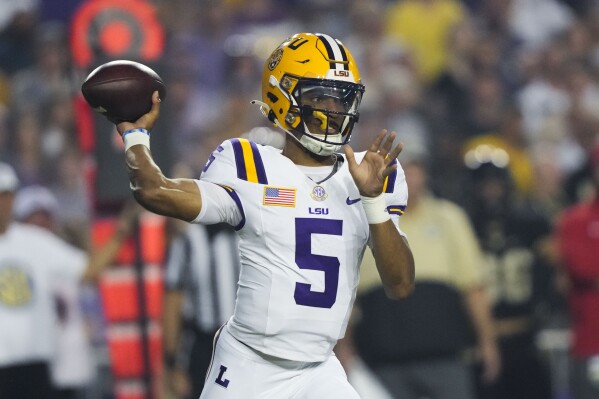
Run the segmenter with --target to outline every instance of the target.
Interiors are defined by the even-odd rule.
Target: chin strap
[[[302,135],[302,136],[299,140],[300,144],[313,153],[318,155],[327,156],[333,154],[340,151],[340,145],[331,144],[320,142],[306,135]]]

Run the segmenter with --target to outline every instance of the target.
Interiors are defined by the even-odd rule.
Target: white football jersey
[[[337,340],[343,337],[355,297],[361,259],[369,238],[369,226],[360,199],[360,194],[348,170],[347,162],[343,162],[335,174],[320,184],[315,183],[278,149],[257,144],[245,139],[232,139],[224,142],[214,151],[205,167],[200,180],[221,185],[233,199],[241,212],[242,220],[235,228],[238,232],[241,267],[235,311],[228,327],[234,337],[260,352],[281,358],[306,362],[320,362],[329,357]],[[386,181],[384,188],[389,212],[394,218],[402,214],[407,204],[407,188],[403,171],[400,166]],[[365,153],[356,153],[356,158],[359,163]]]

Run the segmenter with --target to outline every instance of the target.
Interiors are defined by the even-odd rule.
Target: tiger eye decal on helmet
[[[359,117],[358,109],[364,90],[355,61],[348,49],[338,40],[325,34],[299,33],[289,38],[278,47],[267,60],[263,70],[262,81],[262,96],[261,109],[271,122],[300,141],[303,146],[317,154],[326,155],[339,150],[340,146],[349,142],[353,128]]]
[[[274,70],[279,63],[282,57],[283,52],[283,48],[277,48],[271,55],[268,61],[267,62],[267,66],[270,71]]]

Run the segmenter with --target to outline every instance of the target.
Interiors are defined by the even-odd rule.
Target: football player
[[[213,359],[201,398],[277,398],[358,398],[333,352],[337,340],[343,337],[355,297],[361,259],[366,245],[372,248],[380,275],[389,296],[399,299],[410,294],[414,283],[414,261],[406,239],[399,229],[397,220],[407,205],[407,190],[403,171],[396,159],[402,147],[392,145],[396,134],[381,131],[367,151],[356,154],[348,145],[364,89],[353,56],[340,41],[323,34],[300,33],[289,38],[275,50],[265,64],[262,81],[262,101],[255,101],[267,118],[287,134],[283,151],[239,138],[224,141],[210,156],[199,180],[166,178],[153,160],[149,148],[149,132],[159,115],[159,94],[154,92],[152,110],[134,123],[122,122],[117,127],[125,142],[127,164],[134,196],[144,207],[158,214],[204,224],[227,222],[239,232],[241,268],[234,316],[216,333]]]

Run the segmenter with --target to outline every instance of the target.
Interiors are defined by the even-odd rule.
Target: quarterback
[[[364,89],[353,57],[341,42],[325,34],[300,33],[289,38],[274,50],[264,66],[261,101],[254,101],[268,119],[287,134],[283,151],[241,138],[226,140],[210,155],[199,180],[166,178],[153,160],[149,148],[149,132],[158,117],[160,100],[154,92],[152,110],[134,123],[124,122],[116,125],[125,142],[126,159],[134,197],[149,211],[195,223],[209,224],[225,222],[235,227],[240,237],[239,252],[242,263],[234,315],[217,333],[212,361],[201,398],[251,398],[272,399],[358,398],[333,352],[337,340],[343,337],[356,293],[361,259],[366,245],[371,246],[387,295],[401,299],[412,292],[414,281],[414,261],[406,239],[398,226],[398,219],[407,206],[407,191],[404,174],[397,160],[402,145],[393,147],[395,133],[380,132],[366,152],[355,153],[348,144],[354,125],[358,120],[358,109]]]

